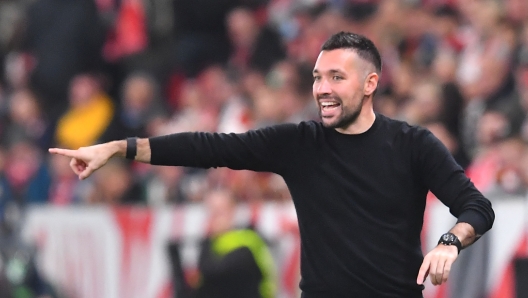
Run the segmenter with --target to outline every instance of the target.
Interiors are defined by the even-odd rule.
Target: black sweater
[[[151,164],[202,167],[224,167],[273,172],[282,176],[289,187],[297,212],[301,238],[301,288],[307,297],[422,297],[422,286],[415,283],[423,257],[420,240],[427,191],[431,190],[450,210],[459,222],[468,222],[480,236],[492,227],[495,215],[489,202],[475,187],[439,140],[427,130],[377,114],[373,126],[364,133],[356,135],[342,134],[317,122],[303,122],[299,124],[284,124],[238,134],[199,133],[183,133],[151,138]]]

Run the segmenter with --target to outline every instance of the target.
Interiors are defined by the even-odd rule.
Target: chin
[[[328,120],[322,119],[322,121],[321,121],[324,127],[331,128],[336,128],[336,127],[338,123],[338,121],[334,120]]]

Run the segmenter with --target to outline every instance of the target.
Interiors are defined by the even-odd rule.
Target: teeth
[[[337,105],[337,103],[329,102],[323,102],[320,104],[324,107],[335,105]]]

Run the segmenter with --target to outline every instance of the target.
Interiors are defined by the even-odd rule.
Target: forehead
[[[357,67],[366,65],[362,58],[360,58],[356,52],[350,49],[334,49],[336,50],[325,51],[321,51],[318,57],[314,67],[314,72],[325,72],[337,70],[346,72],[347,71],[351,71],[357,69]]]

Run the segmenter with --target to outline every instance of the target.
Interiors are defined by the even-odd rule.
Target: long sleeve
[[[279,173],[283,167],[287,167],[287,162],[295,155],[294,143],[299,134],[299,126],[292,124],[284,124],[238,134],[209,133],[199,132],[180,133],[150,138],[151,158],[151,165],[163,165],[186,166],[205,168],[218,167],[228,167],[232,169],[241,169]]]
[[[474,185],[466,175],[462,168],[456,162],[445,146],[431,133],[428,130],[418,129],[415,135],[413,150],[413,156],[418,172],[424,183],[445,205],[449,207],[451,213],[458,218],[458,222],[465,222],[470,224],[475,230],[478,235],[482,235],[492,227],[495,216],[491,204]]]

